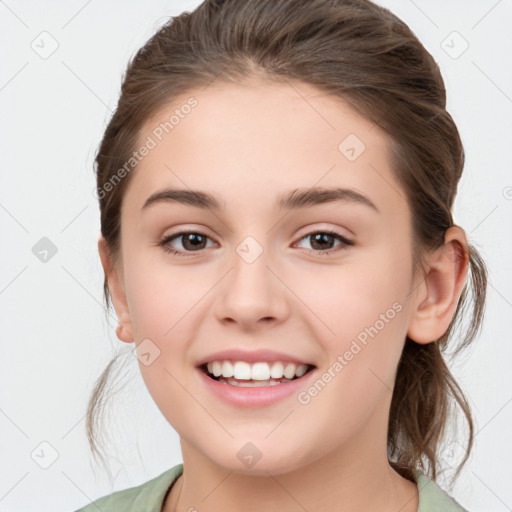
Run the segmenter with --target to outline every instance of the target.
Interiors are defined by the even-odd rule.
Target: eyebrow
[[[289,210],[335,202],[349,202],[366,206],[374,210],[379,213],[379,209],[370,199],[354,189],[340,188],[317,188],[299,189],[295,189],[288,192],[279,198],[276,206],[281,210]],[[167,188],[156,192],[147,198],[142,208],[144,210],[155,204],[170,203],[179,203],[205,209],[210,209],[218,211],[224,210],[224,208],[216,197],[209,193],[195,190],[185,189]]]

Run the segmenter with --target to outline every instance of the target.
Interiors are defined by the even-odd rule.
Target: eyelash
[[[347,250],[348,246],[353,246],[354,242],[346,238],[335,231],[329,230],[319,230],[317,231],[313,231],[308,233],[299,239],[299,241],[316,234],[327,234],[336,238],[343,243],[341,247],[320,251],[310,249],[307,250],[320,255],[329,255],[340,250]],[[179,257],[188,257],[187,253],[192,254],[196,252],[200,252],[202,250],[194,251],[180,251],[170,248],[169,242],[182,236],[189,234],[194,234],[203,236],[207,238],[211,238],[203,233],[196,231],[184,231],[162,238],[158,244],[166,252]]]

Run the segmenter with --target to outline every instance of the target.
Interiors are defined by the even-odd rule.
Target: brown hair
[[[97,190],[101,214],[101,230],[115,263],[119,259],[121,202],[131,177],[130,172],[113,186],[107,187],[130,158],[137,145],[141,127],[157,110],[176,98],[214,81],[237,82],[259,76],[280,82],[296,80],[313,85],[321,91],[349,102],[363,116],[380,126],[391,138],[390,154],[394,172],[405,193],[412,214],[414,235],[413,254],[416,269],[422,269],[422,254],[443,244],[445,231],[454,224],[451,211],[464,164],[464,152],[457,128],[446,108],[446,93],[439,67],[407,25],[389,11],[366,0],[206,0],[193,11],[171,18],[138,52],[130,62],[123,80],[119,103],[107,127],[96,158]],[[406,476],[413,468],[422,470],[435,480],[439,464],[439,453],[453,405],[461,410],[469,428],[465,454],[456,472],[455,478],[467,460],[473,443],[473,420],[468,402],[446,364],[444,352],[470,306],[470,287],[472,291],[471,318],[457,345],[449,348],[454,356],[472,342],[482,325],[487,281],[487,269],[477,250],[469,243],[469,273],[449,328],[442,338],[420,345],[407,337],[398,367],[390,411],[388,434],[388,454],[391,466]],[[114,358],[99,377],[89,403],[87,415],[87,433],[92,452],[99,455],[95,428],[104,409],[104,393],[117,358]],[[108,312],[110,305],[108,285],[105,277],[104,294]]]

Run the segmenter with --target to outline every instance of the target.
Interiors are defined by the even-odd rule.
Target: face
[[[362,117],[345,102],[323,94],[304,83],[272,85],[253,82],[245,85],[215,84],[180,98],[147,121],[139,141],[151,147],[134,170],[122,204],[120,281],[126,298],[126,322],[137,346],[141,374],[160,411],[180,435],[184,455],[239,472],[280,474],[326,457],[373,454],[385,449],[388,412],[395,373],[409,324],[411,281],[411,219],[404,192],[394,177],[387,156],[388,138],[377,126]],[[288,372],[305,375],[269,387],[268,372],[275,376],[288,367]],[[202,364],[215,361],[228,362],[209,366],[212,371],[224,370],[226,376],[217,381],[206,375]],[[231,367],[239,383],[251,377],[255,387],[237,386],[229,375]],[[167,189],[186,191],[188,196],[174,192],[146,202],[151,196]],[[162,127],[178,108],[180,113],[167,133]],[[192,195],[192,191],[207,193],[210,202]],[[190,97],[195,98],[193,108],[182,108]]]

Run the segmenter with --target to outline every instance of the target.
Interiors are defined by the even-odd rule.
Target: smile
[[[246,361],[216,360],[203,365],[202,368],[207,375],[218,382],[239,387],[257,387],[274,386],[295,380],[301,377],[310,371],[314,367],[311,365],[283,361],[265,362],[258,362],[250,363]]]

